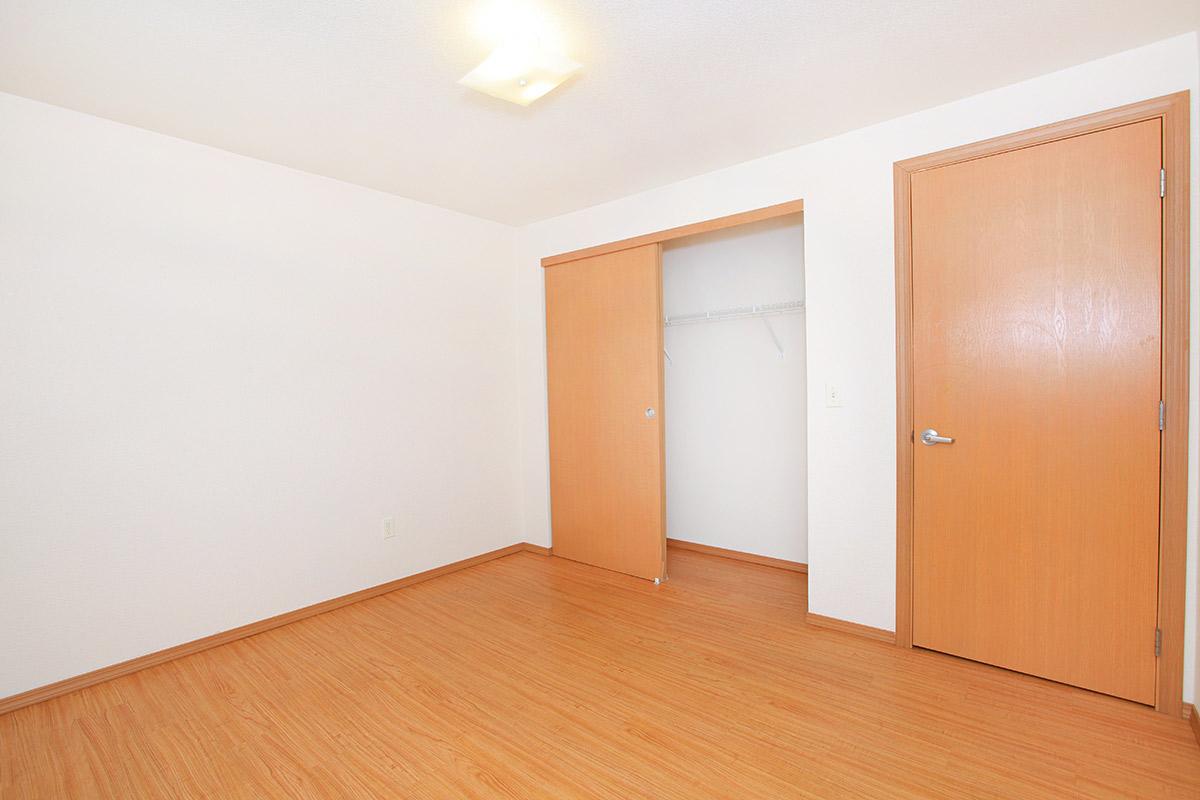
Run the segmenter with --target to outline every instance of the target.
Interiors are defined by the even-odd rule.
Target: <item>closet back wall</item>
[[[671,359],[665,366],[667,537],[799,562],[807,562],[805,330],[803,313],[765,317],[671,326],[666,329],[666,347]],[[790,216],[679,240],[663,247],[664,312],[668,316],[747,305],[804,300],[803,226],[798,216]],[[766,322],[770,322],[785,355],[781,359]]]

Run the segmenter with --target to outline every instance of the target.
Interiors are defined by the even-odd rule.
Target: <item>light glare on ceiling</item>
[[[550,50],[561,53],[566,52],[567,47],[561,31],[544,9],[524,0],[493,0],[476,8],[473,15],[473,25],[476,36],[491,47],[516,41],[535,41]]]

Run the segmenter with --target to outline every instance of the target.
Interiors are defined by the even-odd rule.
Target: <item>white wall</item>
[[[666,327],[664,344],[672,359],[665,366],[666,489],[668,537],[799,562],[807,559],[805,338],[803,314],[772,316],[769,322],[784,351],[781,358],[763,319],[740,319]],[[664,311],[669,316],[722,308],[787,301],[803,301],[803,224],[796,215],[682,239],[663,248]]]
[[[522,540],[520,524],[511,228],[11,96],[0,95],[0,627],[0,697]],[[381,519],[395,514],[400,534],[383,542]]]
[[[1189,34],[588,209],[527,226],[518,233],[522,391],[521,397],[525,528],[532,541],[549,544],[542,277],[538,257],[798,198],[805,200],[805,230],[808,357],[808,426],[810,606],[813,612],[885,629],[894,628],[895,571],[894,318],[892,163],[898,160],[1180,90],[1193,91],[1193,220],[1200,206],[1196,199],[1198,76],[1197,35]],[[1189,534],[1189,610],[1185,675],[1196,676],[1196,437],[1199,370],[1195,348],[1192,354],[1192,468]],[[836,383],[844,392],[844,408],[826,408],[821,396],[826,383]],[[1192,325],[1195,340],[1200,284],[1193,236]],[[1192,680],[1186,681],[1185,697],[1194,697]],[[745,125],[769,124],[769,120],[745,120]]]

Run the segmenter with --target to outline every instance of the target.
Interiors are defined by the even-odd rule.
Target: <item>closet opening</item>
[[[553,555],[660,583],[668,574],[668,544],[738,559],[807,573],[806,380],[803,201],[792,201],[543,258],[546,310],[548,438]]]
[[[666,537],[668,577],[674,549],[692,549],[806,572],[807,559],[807,377],[803,214],[795,213],[669,240],[662,245]]]

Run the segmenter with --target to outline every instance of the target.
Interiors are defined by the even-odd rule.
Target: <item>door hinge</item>
[[[1161,656],[1161,629],[1156,629],[1155,634],[1154,653],[1156,657]]]
[[[1160,170],[1160,198],[1165,198],[1166,184],[1166,176],[1165,167]]]
[[[1160,431],[1165,430],[1165,403],[1160,400],[1158,411],[1158,427]]]

